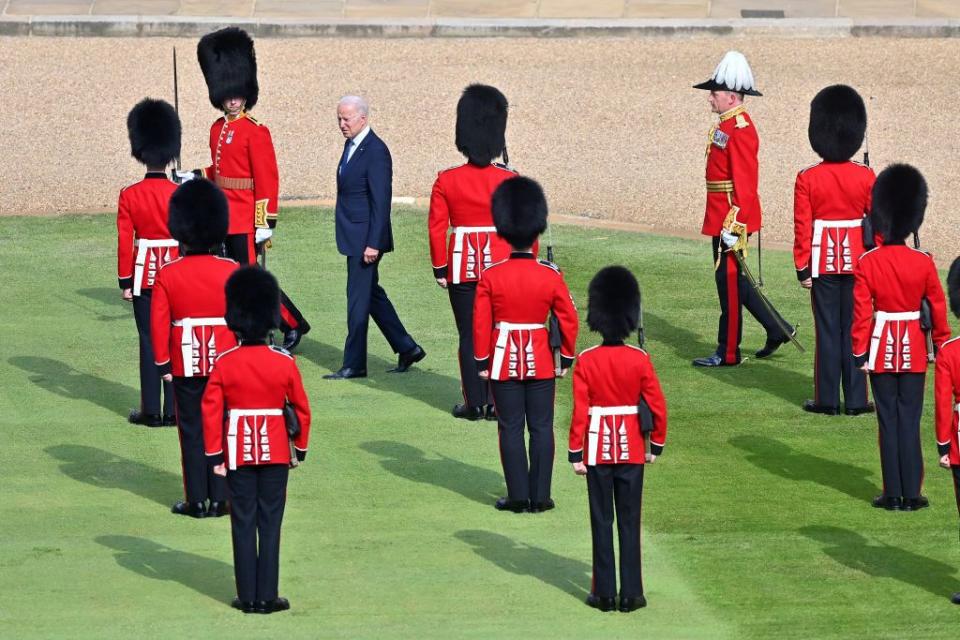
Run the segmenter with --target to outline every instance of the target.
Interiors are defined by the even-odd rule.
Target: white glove
[[[265,242],[271,238],[273,234],[273,229],[267,228],[256,228],[255,235],[255,243],[258,244]]]
[[[724,245],[728,248],[732,248],[739,240],[739,236],[729,232],[724,229],[721,233],[721,240]]]
[[[185,183],[191,180],[199,177],[198,172],[194,171],[183,171],[175,170],[174,173],[175,177],[175,181],[181,184]]]

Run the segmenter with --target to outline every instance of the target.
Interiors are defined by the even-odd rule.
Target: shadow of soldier
[[[803,535],[824,545],[822,552],[838,563],[872,577],[890,578],[926,591],[939,598],[949,598],[953,592],[960,591],[960,582],[955,576],[955,567],[901,548],[882,543],[874,545],[858,533],[844,528],[829,526],[807,526],[797,530]]]
[[[793,450],[790,446],[777,440],[761,436],[737,436],[728,440],[729,444],[743,451],[748,462],[772,474],[788,480],[812,482],[837,491],[859,500],[870,501],[878,491],[877,485],[868,478],[873,477],[873,472],[865,468]]]
[[[98,488],[124,490],[167,507],[182,496],[182,481],[178,475],[137,462],[95,447],[80,445],[56,445],[43,449],[47,454],[60,461],[59,470],[68,477]]]
[[[132,323],[133,319],[132,306],[121,299],[121,292],[120,288],[102,287],[95,288],[82,288],[75,290],[76,294],[97,303],[92,309],[89,305],[80,303],[76,301],[69,301],[79,307],[100,321],[111,321],[129,319]],[[122,311],[113,315],[104,314],[103,306]]]
[[[77,370],[63,362],[49,358],[34,356],[17,356],[8,359],[9,363],[29,373],[28,379],[36,385],[49,392],[71,400],[85,400],[126,418],[129,407],[140,406],[139,392],[134,388]]]
[[[95,542],[107,548],[115,551],[114,558],[119,566],[145,577],[155,580],[176,582],[216,601],[229,604],[235,592],[233,567],[227,563],[195,554],[174,549],[147,539],[123,535],[106,535],[95,538]]]
[[[359,445],[361,449],[381,457],[380,464],[385,470],[398,477],[414,482],[433,485],[458,494],[466,498],[487,506],[492,506],[496,499],[505,493],[505,487],[503,479],[499,473],[438,454],[433,458],[427,458],[424,452],[410,445],[392,441],[371,441]]]
[[[751,352],[742,347],[744,358],[748,358],[744,364],[736,367],[691,367],[697,372],[722,383],[741,390],[751,388],[777,397],[799,406],[812,391],[813,383],[812,376],[801,374],[767,360],[754,359]],[[647,339],[665,344],[671,348],[678,357],[689,360],[716,352],[717,344],[704,342],[699,335],[682,327],[674,325],[655,314],[644,312]],[[788,351],[792,356],[793,346],[786,343],[773,358],[774,362],[783,351]]]
[[[518,543],[506,536],[483,530],[461,530],[454,534],[456,538],[470,545],[476,554],[505,571],[519,575],[533,577],[581,601],[588,596],[592,573],[592,566],[586,563],[561,556],[541,548],[523,543]]]
[[[396,366],[396,361],[389,361],[377,356],[368,355],[367,369],[372,377],[354,379],[349,382],[385,391],[389,391],[418,401],[447,413],[458,400],[462,402],[462,396],[453,396],[461,387],[458,379],[422,368],[420,363],[413,366],[408,373],[400,374],[385,373]],[[322,343],[307,336],[298,347],[295,355],[302,357],[325,369],[336,372],[341,366],[343,353],[341,348]],[[443,389],[451,389],[451,394],[448,399],[443,393]],[[325,381],[326,384],[343,384],[343,381]]]

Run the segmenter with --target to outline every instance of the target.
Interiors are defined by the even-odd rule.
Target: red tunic
[[[954,338],[944,343],[937,355],[935,369],[935,410],[936,438],[940,455],[949,454],[950,465],[960,465],[960,443],[958,443],[958,417],[957,406],[960,401],[960,340]]]
[[[285,351],[261,344],[237,347],[221,354],[205,388],[202,405],[205,452],[216,465],[225,462],[231,470],[241,466],[291,463],[291,453],[288,436],[282,410],[287,400],[293,405],[300,422],[300,433],[294,441],[295,448],[301,453],[296,457],[303,459],[308,447],[311,413],[299,370],[292,356]]]
[[[645,460],[645,445],[636,409],[641,398],[646,401],[653,417],[654,428],[651,434],[651,453],[661,455],[665,443],[667,428],[666,402],[655,371],[648,354],[640,348],[622,344],[591,347],[580,353],[574,373],[573,384],[574,403],[569,434],[569,461],[574,462],[584,461],[591,466],[602,464],[643,464]]]
[[[795,231],[794,250],[795,266],[800,280],[821,275],[851,275],[864,250],[862,235],[862,219],[871,210],[871,191],[876,178],[873,170],[865,165],[851,161],[841,162],[821,162],[799,172],[795,181],[794,222]]]
[[[275,152],[269,129],[245,113],[230,122],[223,116],[211,126],[209,139],[212,165],[205,169],[207,178],[217,183],[224,191],[228,199],[230,210],[229,234],[253,234],[255,227],[275,227],[278,209],[279,178]]]
[[[223,318],[226,312],[225,285],[228,278],[239,266],[235,261],[207,254],[184,256],[164,266],[160,271],[156,280],[151,305],[151,334],[156,363],[164,373],[187,377],[211,375],[217,355],[237,345],[235,335],[226,326]]]
[[[746,225],[749,234],[761,229],[761,209],[758,194],[758,158],[759,140],[756,128],[742,105],[720,115],[720,121],[710,132],[706,156],[707,202],[701,233],[708,236],[719,236],[725,219],[733,206],[740,207],[735,220]]]
[[[545,324],[551,309],[559,321],[562,338],[561,350],[561,368],[569,368],[574,359],[578,324],[577,312],[568,289],[559,270],[551,264],[539,261],[531,253],[513,253],[509,259],[493,265],[482,273],[474,302],[474,351],[479,371],[490,371],[490,380],[513,380],[546,379],[555,377],[555,367]]]
[[[480,280],[480,271],[509,257],[511,246],[495,232],[491,208],[492,194],[502,182],[517,175],[512,171],[493,164],[482,167],[467,163],[439,173],[432,190],[428,220],[431,259],[435,278],[448,278],[451,283],[472,282]],[[453,229],[447,242],[448,227]]]
[[[169,201],[177,186],[162,173],[151,172],[141,181],[123,189],[119,195],[117,220],[118,240],[118,278],[120,289],[135,288],[135,294],[152,287],[158,271],[163,265],[178,257],[179,251],[168,230],[168,213]]]
[[[852,350],[858,366],[866,362],[873,373],[896,373],[925,372],[928,363],[926,337],[920,326],[919,315],[922,300],[925,296],[931,305],[933,344],[937,348],[949,338],[949,326],[946,319],[946,302],[935,264],[929,254],[902,244],[881,246],[863,254],[854,272],[854,314],[852,328]]]

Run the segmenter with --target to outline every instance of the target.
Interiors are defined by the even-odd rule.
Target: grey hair
[[[366,100],[362,97],[355,95],[345,95],[339,99],[338,105],[350,105],[355,107],[359,113],[367,117],[369,113],[369,106]]]

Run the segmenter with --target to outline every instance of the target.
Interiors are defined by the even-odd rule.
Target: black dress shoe
[[[647,606],[646,597],[642,594],[636,597],[620,598],[619,611],[624,612],[630,612]]]
[[[290,602],[285,598],[279,597],[271,601],[261,601],[256,603],[256,613],[265,614],[270,614],[275,612],[289,610],[290,608]]]
[[[694,366],[701,367],[712,367],[735,366],[740,362],[726,363],[722,357],[719,354],[715,353],[709,356],[695,359],[692,363]]]
[[[902,502],[902,511],[916,511],[924,508],[929,507],[929,501],[925,496],[921,496],[914,498],[904,498]]]
[[[207,510],[207,517],[220,517],[228,515],[230,514],[229,503],[225,501],[211,501]]]
[[[402,373],[408,371],[412,365],[424,359],[426,354],[422,347],[417,344],[414,348],[398,356],[398,363],[395,368],[388,370],[388,372],[395,373]]]
[[[802,406],[803,410],[807,412],[827,415],[834,416],[839,415],[839,408],[821,405],[817,405],[814,400],[805,400]]]
[[[177,426],[177,420],[175,415],[166,415],[162,417],[162,426]]]
[[[498,417],[497,412],[493,404],[487,404],[485,410],[485,419],[489,421],[497,421]]]
[[[529,502],[525,500],[513,501],[506,497],[498,499],[495,504],[495,508],[500,511],[510,511],[516,513],[522,513],[528,510],[529,506]]]
[[[251,601],[242,601],[238,598],[234,598],[231,603],[231,607],[232,607],[241,611],[244,613],[254,613],[256,609],[256,604]]]
[[[133,408],[129,413],[128,418],[128,422],[132,424],[136,424],[151,427],[157,427],[162,426],[163,422],[162,418],[160,414],[146,414],[141,411]]]
[[[548,498],[546,501],[540,502],[531,502],[529,511],[532,513],[540,513],[551,510],[555,508],[555,504],[553,500]]]
[[[296,347],[300,342],[304,334],[297,328],[293,328],[284,333],[282,345],[283,349],[289,352],[296,348]]]
[[[875,413],[875,406],[873,403],[869,403],[863,407],[846,407],[844,411],[845,415],[850,416],[856,416],[866,414]]]
[[[454,406],[452,412],[453,417],[474,421],[482,419],[484,416],[484,412],[482,407],[471,407],[462,403]]]
[[[960,592],[956,593],[953,593],[951,597],[951,602],[956,605],[960,605]]]
[[[878,495],[872,501],[872,506],[876,508],[882,508],[891,511],[896,511],[901,510],[901,497]]]
[[[363,378],[367,377],[367,373],[366,369],[356,370],[348,367],[344,367],[333,373],[322,376],[324,379],[333,380],[359,378]]]
[[[754,353],[756,357],[762,359],[772,356],[780,347],[790,341],[790,339],[796,335],[797,331],[796,327],[793,327],[789,335],[783,335],[777,338],[773,338],[767,337],[764,347]]]
[[[592,608],[598,609],[603,612],[608,612],[616,610],[616,599],[613,597],[600,597],[590,593],[587,597],[585,603]]]
[[[171,512],[178,515],[185,515],[197,518],[203,518],[207,516],[207,512],[205,504],[202,502],[190,503],[184,501],[180,501],[173,505],[171,509]]]

